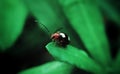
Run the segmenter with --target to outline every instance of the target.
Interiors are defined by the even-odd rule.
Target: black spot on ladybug
[[[57,32],[51,35],[51,39],[55,42],[56,42],[56,44],[60,46],[65,47],[70,43],[70,39],[67,34],[61,32]]]

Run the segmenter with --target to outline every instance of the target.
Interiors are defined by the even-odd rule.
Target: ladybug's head
[[[59,32],[57,32],[51,35],[51,39],[57,40],[58,39],[60,35]]]

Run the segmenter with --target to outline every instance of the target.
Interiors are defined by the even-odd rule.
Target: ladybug
[[[56,42],[56,44],[60,46],[65,47],[70,43],[70,39],[67,34],[63,33],[59,31],[57,31],[57,32],[51,35],[51,39],[55,42]]]
[[[58,45],[64,47],[65,47],[70,43],[70,39],[67,34],[61,32],[58,30],[64,29],[62,27],[56,30],[58,31],[56,32],[55,33],[51,35],[51,39]],[[42,28],[45,28],[47,32],[48,31],[49,33],[49,31],[45,25],[41,23],[40,23]]]

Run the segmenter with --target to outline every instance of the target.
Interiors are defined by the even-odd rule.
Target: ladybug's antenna
[[[43,24],[38,22],[37,20],[34,21],[38,23],[48,31],[46,32],[49,32],[48,28]]]
[[[41,22],[40,24],[49,32],[48,28],[43,24]]]
[[[59,31],[64,28],[62,27],[58,28],[55,32]]]

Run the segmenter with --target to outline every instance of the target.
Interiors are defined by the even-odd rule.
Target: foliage
[[[106,30],[106,21],[108,20],[113,21],[117,24],[114,24],[120,28],[120,19],[119,10],[117,4],[113,3],[111,2],[114,0],[61,0],[52,0],[54,1],[48,0],[14,0],[16,1],[12,0],[11,1],[7,0],[2,1],[2,0],[0,2],[0,32],[0,50],[1,52],[5,52],[13,45],[20,35],[22,33],[25,22],[28,14],[32,14],[35,17],[40,29],[42,30],[40,34],[44,33],[48,35],[54,33],[57,29],[62,28],[64,29],[60,30],[66,33],[70,36],[71,40],[71,42],[66,48],[57,46],[54,42],[50,42],[45,46],[47,50],[56,60],[56,61],[51,62],[25,70],[20,71],[19,74],[71,74],[72,71],[74,67],[77,67],[86,71],[89,72],[96,74],[111,74],[109,73],[119,74],[120,72],[119,70],[120,66],[120,50],[117,54],[116,58],[114,60],[112,57],[110,49],[111,49],[109,38],[108,38]],[[45,37],[41,35],[41,41],[44,42]],[[119,35],[118,40],[120,41],[120,34]],[[116,3],[120,1],[116,0]],[[120,42],[119,42],[118,41],[118,46],[120,43]],[[116,48],[119,50],[120,47]]]

